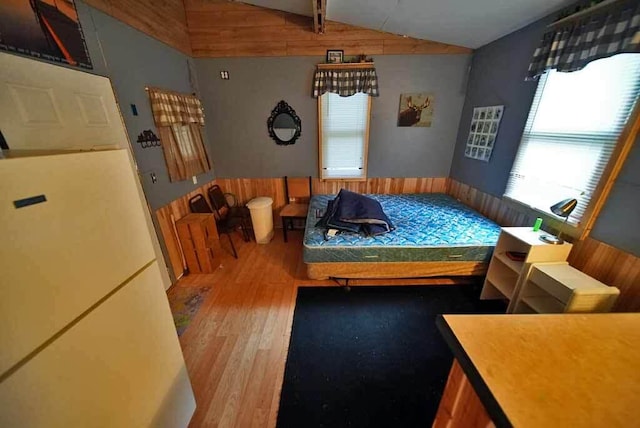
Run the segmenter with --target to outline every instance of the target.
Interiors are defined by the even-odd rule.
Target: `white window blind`
[[[369,96],[363,93],[358,93],[348,97],[342,97],[333,93],[326,93],[320,97],[321,121],[321,178],[325,179],[360,178],[366,178],[366,152],[368,144],[369,112]]]
[[[617,140],[629,117],[640,92],[640,54],[621,54],[592,62],[582,70],[569,73],[550,71],[541,76],[514,164],[509,179],[505,196],[548,213],[550,205],[567,198],[577,198],[578,205],[567,221],[578,225],[587,208],[616,144]]]
[[[185,160],[191,160],[197,158],[197,154],[193,148],[193,140],[190,131],[189,127],[185,125],[171,125],[173,132],[175,138],[180,152],[179,155]]]

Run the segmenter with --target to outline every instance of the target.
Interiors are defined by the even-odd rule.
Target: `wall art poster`
[[[51,61],[63,63],[89,69],[93,68],[83,35],[75,5],[73,0],[1,0],[0,5],[0,49]]]
[[[504,105],[480,107],[474,108],[470,127],[470,131],[466,142],[465,153],[466,157],[487,162],[489,161],[495,144],[496,138],[504,111]]]

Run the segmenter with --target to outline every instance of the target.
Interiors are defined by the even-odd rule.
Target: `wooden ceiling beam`
[[[313,16],[313,29],[314,33],[319,34],[324,34],[325,30],[326,12],[326,0],[312,0]]]

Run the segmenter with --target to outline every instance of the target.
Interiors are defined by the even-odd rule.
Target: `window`
[[[371,99],[369,95],[360,92],[348,97],[341,97],[336,94],[328,92],[318,98],[319,117],[320,179],[366,179],[367,161]]]
[[[156,88],[147,88],[153,115],[162,146],[169,177],[171,182],[184,180],[210,170],[211,166],[204,145],[202,134],[204,123],[204,114],[200,100],[193,95],[181,94]]]
[[[198,158],[194,145],[194,138],[192,137],[190,127],[187,125],[171,125],[172,131],[177,143],[177,147],[180,157],[186,162],[197,160]]]
[[[509,179],[505,196],[548,213],[550,205],[567,198],[577,198],[578,204],[568,221],[574,224],[579,224],[616,146],[618,138],[631,114],[640,90],[640,54],[622,54],[592,62],[581,71],[565,73],[552,70],[541,76],[514,164]]]
[[[209,160],[204,145],[202,137],[202,126],[192,123],[187,125],[174,124],[170,126],[162,127],[157,128],[159,134],[168,171],[170,182],[186,180],[193,176],[203,173],[211,169]]]

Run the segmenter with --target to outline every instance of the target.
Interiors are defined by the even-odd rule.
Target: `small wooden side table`
[[[610,312],[620,292],[617,288],[608,286],[565,263],[534,263],[529,274],[524,280],[521,291],[514,306],[514,313],[552,313],[575,312]]]
[[[221,249],[215,219],[213,214],[201,214],[193,213],[187,215],[176,221],[176,227],[189,273],[199,274],[202,273],[212,273],[220,264],[220,258],[216,256]]]

